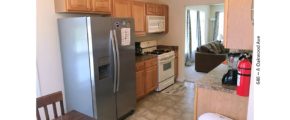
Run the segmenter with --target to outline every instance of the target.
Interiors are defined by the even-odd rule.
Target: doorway
[[[190,6],[186,7],[185,11],[186,13],[186,24],[185,45],[185,59],[184,63],[185,67],[185,81],[192,82],[199,80],[206,74],[204,73],[195,71],[195,54],[198,47],[213,41],[218,40],[222,40],[223,38],[223,13],[224,5],[222,4],[216,4],[212,5],[206,5]]]

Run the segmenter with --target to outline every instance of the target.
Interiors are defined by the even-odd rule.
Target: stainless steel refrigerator
[[[62,62],[64,82],[66,107],[67,111],[76,110],[99,120],[112,120],[123,119],[134,112],[136,106],[135,85],[135,47],[134,24],[133,19],[129,18],[96,17],[75,17],[73,18],[68,18],[58,19],[58,25],[60,44]]]

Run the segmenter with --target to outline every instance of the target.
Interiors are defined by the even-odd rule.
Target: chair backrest
[[[48,95],[42,96],[37,98],[37,103],[36,107],[37,106],[36,110],[37,114],[37,120],[40,120],[39,108],[44,107],[44,109],[46,120],[47,120],[51,119],[49,117],[47,106],[48,105],[52,104],[53,108],[54,119],[55,118],[59,115],[57,115],[57,111],[56,102],[60,102],[61,114],[64,115],[64,109],[63,100],[63,96],[61,91],[58,92],[56,92]]]

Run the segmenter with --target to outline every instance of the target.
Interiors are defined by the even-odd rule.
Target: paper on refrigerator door
[[[131,41],[130,35],[131,37],[130,32],[130,28],[121,28],[121,45],[124,46],[130,45],[130,39]]]

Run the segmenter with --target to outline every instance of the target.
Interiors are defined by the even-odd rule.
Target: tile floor
[[[185,83],[176,83],[179,84],[183,84],[185,87],[185,89],[182,89],[182,92],[178,92],[178,94],[168,94],[160,92],[155,92],[151,94],[150,94],[141,100],[137,103],[137,107],[135,113],[126,119],[127,120],[193,120],[193,112],[194,106],[193,108],[194,102],[194,87],[193,83],[187,82],[183,82]]]

